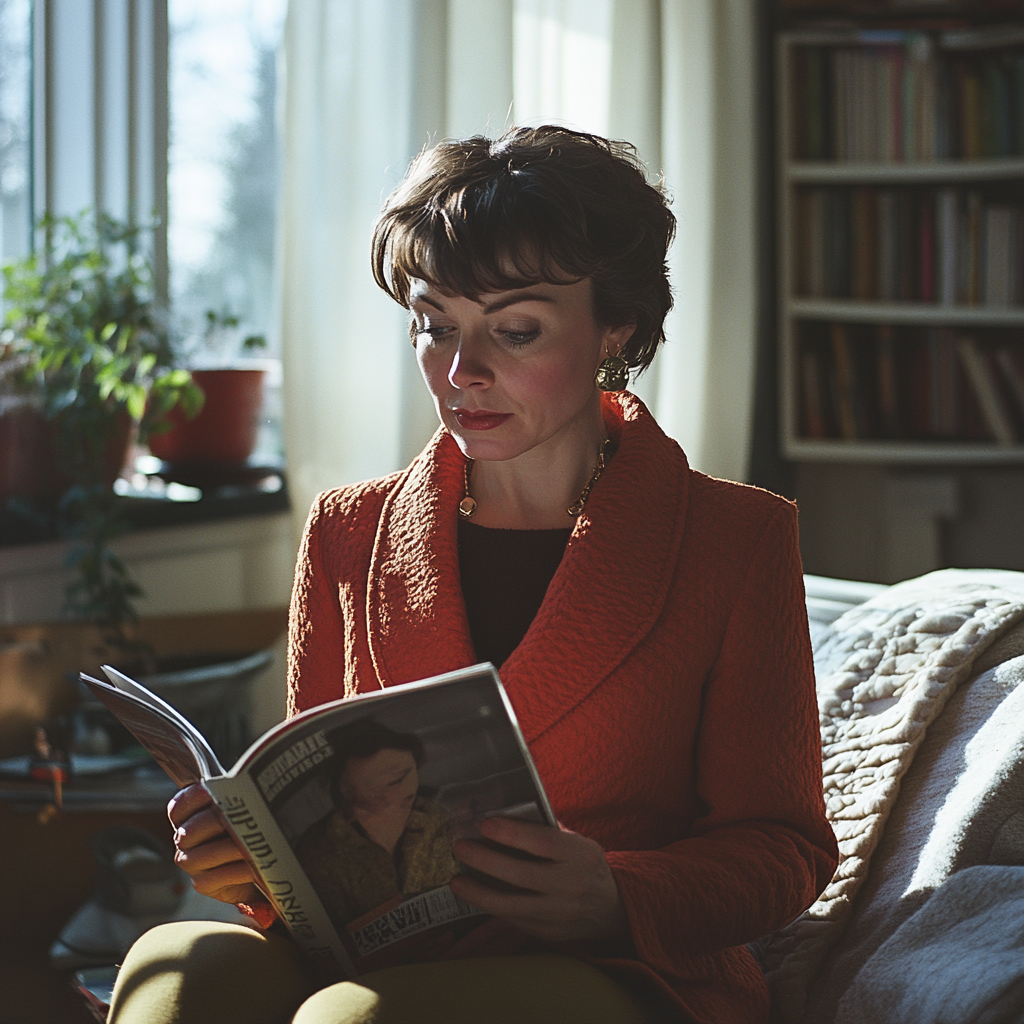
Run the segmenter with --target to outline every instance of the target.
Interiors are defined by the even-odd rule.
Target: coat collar
[[[500,670],[527,742],[531,742],[597,687],[649,632],[662,610],[678,559],[687,505],[688,467],[682,452],[659,428],[643,404],[629,393],[604,396],[604,421],[619,447],[577,522],[563,558],[534,621],[521,644]],[[476,660],[461,591],[457,544],[457,505],[463,494],[463,458],[451,436],[441,429],[388,496],[381,513],[368,582],[367,625],[373,663],[381,686],[405,682],[472,664]]]

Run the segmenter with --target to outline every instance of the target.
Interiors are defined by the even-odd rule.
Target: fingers
[[[226,837],[220,840],[209,842],[191,849],[178,849],[175,855],[175,861],[189,874],[194,876],[201,872],[215,869],[223,865],[239,862],[244,866],[252,880],[251,870],[241,851],[230,838]]]
[[[464,876],[456,876],[448,883],[454,893],[481,911],[510,920],[535,917],[541,903],[541,898],[535,895],[506,893],[498,891],[482,883]]]
[[[485,819],[480,823],[480,833],[486,838],[507,846],[518,848],[536,856],[555,861],[567,859],[572,845],[565,842],[565,836],[579,837],[574,833],[563,833],[548,825],[532,822],[526,822],[515,819],[497,817]]]
[[[220,868],[205,872],[192,879],[193,887],[201,894],[224,902],[235,903],[247,903],[260,900],[259,891],[250,877],[246,877],[236,869],[238,865],[225,865]]]
[[[457,840],[453,845],[453,851],[457,859],[467,866],[520,888],[535,891],[545,891],[551,884],[551,862],[526,861],[470,840]]]
[[[217,811],[213,807],[208,807],[194,814],[181,824],[175,833],[174,840],[176,847],[180,850],[187,850],[208,842],[218,837],[227,835],[225,827]]]
[[[192,815],[206,807],[212,805],[212,798],[202,785],[194,784],[178,792],[170,801],[167,808],[168,816],[172,824],[179,827]]]

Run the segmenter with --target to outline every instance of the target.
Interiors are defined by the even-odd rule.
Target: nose
[[[457,389],[462,390],[473,388],[487,388],[493,384],[494,374],[489,362],[489,338],[478,336],[474,331],[465,330],[460,333],[459,341],[448,374],[449,383]]]

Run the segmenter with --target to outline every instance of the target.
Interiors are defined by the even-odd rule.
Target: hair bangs
[[[590,275],[597,267],[588,263],[581,265],[579,248],[551,229],[552,219],[525,195],[514,195],[517,190],[499,187],[504,182],[487,182],[476,188],[466,188],[435,197],[413,218],[392,226],[387,242],[387,267],[390,272],[389,293],[404,306],[408,306],[412,279],[420,279],[445,292],[477,299],[480,295],[527,286],[541,281],[556,284],[572,283]]]

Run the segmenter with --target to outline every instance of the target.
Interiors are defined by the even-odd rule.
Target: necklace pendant
[[[477,507],[477,501],[467,494],[460,502],[458,507],[459,515],[464,518],[471,518],[475,514]]]

